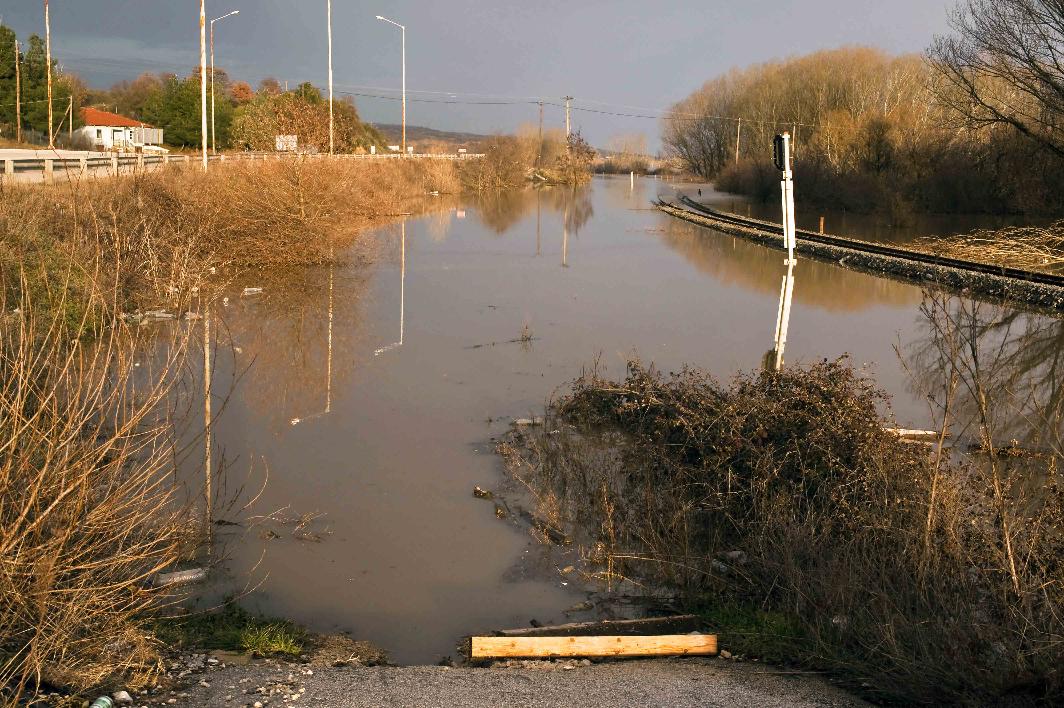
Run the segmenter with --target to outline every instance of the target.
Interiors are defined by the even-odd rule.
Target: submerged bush
[[[586,544],[591,573],[615,581],[627,578],[680,590],[692,605],[757,608],[750,627],[787,627],[795,662],[832,669],[885,698],[938,702],[981,701],[1015,692],[1032,699],[1062,696],[1064,571],[1060,529],[1064,521],[1064,492],[1053,474],[1031,494],[1013,501],[1028,526],[1008,538],[1022,563],[1018,591],[1011,574],[989,473],[977,465],[938,465],[926,446],[906,443],[884,428],[885,395],[842,360],[798,369],[741,376],[727,386],[689,368],[666,377],[633,362],[624,381],[610,381],[593,372],[576,381],[570,394],[553,404],[545,431],[503,447],[514,473],[536,496],[542,521]]]

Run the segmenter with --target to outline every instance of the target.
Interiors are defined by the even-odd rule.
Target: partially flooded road
[[[356,263],[240,284],[265,287],[262,296],[234,297],[220,314],[214,385],[233,390],[214,429],[215,457],[226,459],[226,493],[244,500],[263,490],[250,514],[272,514],[251,528],[219,527],[228,552],[229,590],[250,582],[258,588],[242,602],[263,612],[285,616],[319,631],[342,631],[379,644],[399,663],[431,663],[452,654],[461,635],[508,626],[568,621],[565,610],[585,599],[516,525],[497,518],[493,503],[472,497],[473,486],[496,487],[503,471],[491,444],[517,418],[541,415],[546,399],[595,361],[619,377],[629,357],[638,357],[668,372],[689,363],[726,379],[739,369],[756,369],[772,343],[783,258],[780,253],[672,219],[649,206],[658,193],[673,195],[668,183],[596,178],[587,190],[551,189],[470,202],[383,231],[381,263],[369,268]],[[791,365],[850,353],[892,395],[899,423],[908,428],[928,425],[926,404],[914,393],[893,349],[923,338],[920,288],[819,263],[800,261],[786,358]]]

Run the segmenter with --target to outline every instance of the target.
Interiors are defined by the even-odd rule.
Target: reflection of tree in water
[[[238,368],[250,366],[241,384],[241,395],[252,409],[275,426],[282,422],[318,413],[324,409],[327,394],[329,346],[329,267],[262,274],[255,282],[263,286],[263,295],[255,298],[230,297],[229,309],[217,308],[224,321],[218,336],[222,347],[231,336],[233,345],[242,351],[237,357]],[[363,332],[360,326],[362,316],[360,304],[370,273],[356,265],[337,265],[333,274],[332,313],[332,390],[337,390],[347,383],[355,369],[354,354],[365,349],[357,345]]]
[[[589,185],[574,188],[550,186],[512,191],[501,191],[478,195],[472,202],[482,223],[495,234],[503,234],[523,219],[536,211],[538,201],[539,208],[566,215],[567,225],[576,234],[594,215]]]
[[[946,402],[943,381],[950,371],[956,371],[958,383],[952,407],[953,433],[956,437],[969,436],[982,440],[980,410],[987,410],[993,445],[1000,447],[1014,440],[1032,448],[1062,452],[1062,416],[1064,412],[1064,319],[933,292],[925,293],[921,313],[926,335],[909,345],[905,354],[905,363],[914,376],[913,388],[930,396],[932,405],[941,410]]]
[[[683,255],[694,266],[726,283],[732,283],[770,295],[777,295],[780,287],[779,276],[780,263],[786,254],[728,235],[664,216],[667,220],[661,238],[666,245]],[[806,258],[801,260],[795,273],[802,285],[795,290],[795,302],[813,305],[831,311],[860,311],[875,305],[910,305],[919,301],[919,290],[914,286],[894,280],[852,271],[835,264]]]

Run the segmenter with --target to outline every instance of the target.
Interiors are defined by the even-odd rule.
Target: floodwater
[[[740,370],[755,370],[772,347],[784,254],[675,220],[650,208],[652,200],[675,189],[661,181],[596,178],[587,190],[549,189],[469,202],[381,230],[381,261],[370,267],[357,263],[242,282],[217,319],[214,363],[215,409],[225,404],[213,429],[214,459],[225,466],[223,495],[241,501],[259,495],[249,512],[217,507],[216,517],[244,524],[217,528],[228,559],[220,585],[228,593],[251,587],[242,604],[328,632],[343,631],[382,646],[400,663],[433,663],[450,654],[461,636],[488,630],[571,620],[564,611],[586,597],[541,559],[541,551],[516,524],[496,517],[493,503],[472,497],[473,487],[498,488],[504,472],[490,440],[504,433],[513,419],[541,414],[546,400],[597,359],[610,375],[623,376],[627,359],[637,356],[667,372],[688,363],[727,379]],[[919,312],[923,293],[914,286],[804,260],[799,262],[786,360],[793,365],[848,354],[892,394],[899,425],[922,428],[930,423],[927,406],[910,382],[893,347],[907,351],[927,335]],[[1023,320],[1054,328],[1056,320],[1023,314]],[[264,286],[261,296],[239,297],[243,286]],[[270,516],[247,523],[246,516]]]

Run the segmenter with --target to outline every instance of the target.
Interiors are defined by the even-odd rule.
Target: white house
[[[75,131],[75,144],[81,144],[102,151],[117,150],[121,151],[154,150],[162,150],[163,130],[121,115],[87,107],[82,109],[82,116],[85,126]]]

